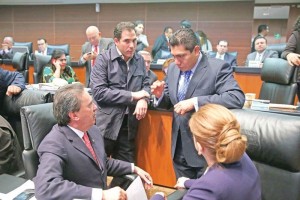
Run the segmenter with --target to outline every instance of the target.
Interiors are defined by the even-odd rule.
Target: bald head
[[[95,26],[89,26],[86,30],[86,35],[89,42],[93,45],[98,45],[101,38],[101,33],[97,27]]]

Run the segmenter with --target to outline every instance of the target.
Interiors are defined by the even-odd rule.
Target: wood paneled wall
[[[134,21],[139,19],[145,21],[145,33],[148,37],[150,46],[147,50],[151,50],[155,40],[162,33],[165,26],[171,26],[175,29],[179,29],[179,22],[183,19],[189,19],[192,23],[192,28],[195,30],[201,29],[207,34],[215,49],[218,40],[224,38],[229,41],[229,51],[239,51],[238,62],[242,63],[248,53],[252,30],[254,1],[246,2],[232,2],[192,3],[163,3],[119,4],[101,4],[101,9],[99,13],[95,13],[95,4],[75,5],[30,6],[1,6],[0,9],[1,16],[0,21],[0,38],[9,35],[13,36],[15,40],[20,42],[29,41],[34,42],[34,49],[37,49],[36,40],[41,37],[45,37],[49,44],[58,44],[69,43],[71,46],[71,55],[74,60],[78,60],[81,52],[81,45],[86,41],[85,30],[89,25],[97,25],[100,29],[104,37],[113,37],[113,30],[116,24],[121,21]]]

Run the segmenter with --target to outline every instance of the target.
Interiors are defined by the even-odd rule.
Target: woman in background
[[[52,83],[55,78],[59,78],[63,79],[69,83],[69,84],[73,82],[77,82],[78,80],[74,71],[71,67],[67,65],[66,55],[65,55],[64,51],[59,49],[55,49],[52,54],[51,60],[49,61],[48,65],[45,66],[43,70],[43,78],[42,82],[45,83]]]
[[[240,133],[240,126],[234,115],[226,108],[220,105],[212,104],[207,104],[199,109],[192,117],[189,122],[189,125],[194,137],[194,145],[199,155],[203,155],[207,163],[208,167],[202,176],[197,179],[190,179],[183,177],[179,178],[175,187],[178,188],[185,188],[189,189],[183,198],[183,200],[203,200],[208,199],[229,200],[257,200],[261,199],[261,188],[259,175],[256,168],[246,153],[245,154],[247,138]],[[157,200],[164,199],[163,194],[159,193],[151,198],[151,200]]]
[[[205,53],[206,55],[207,53],[208,52],[214,50],[212,49],[212,45],[210,41],[208,39],[206,35],[203,31],[199,30],[195,33],[199,35],[200,44],[201,48],[201,51]]]

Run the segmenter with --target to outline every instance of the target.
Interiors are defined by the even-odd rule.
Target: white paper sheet
[[[140,177],[137,177],[131,184],[127,189],[126,191],[127,195],[127,199],[130,200],[147,200],[147,196],[141,179]]]
[[[34,189],[34,185],[33,181],[29,180],[27,181],[23,184],[17,188],[10,192],[6,194],[0,193],[0,200],[13,200],[13,198],[14,198],[21,193],[27,189]],[[33,197],[29,200],[37,200],[35,199],[37,198]]]

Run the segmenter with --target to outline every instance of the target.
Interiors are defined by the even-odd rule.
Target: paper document
[[[298,107],[298,106],[283,104],[272,104],[270,103],[269,107],[271,108],[275,108],[290,109],[297,109]]]
[[[147,196],[142,182],[141,178],[138,176],[131,184],[127,189],[126,191],[127,195],[127,200],[147,200]]]
[[[4,194],[0,193],[0,200],[12,200],[17,196],[26,190],[30,189],[34,189],[34,185],[33,181],[29,180],[27,181],[23,184],[17,188],[10,192],[6,194]],[[37,200],[35,199],[37,198],[34,197],[30,198],[30,200]]]

